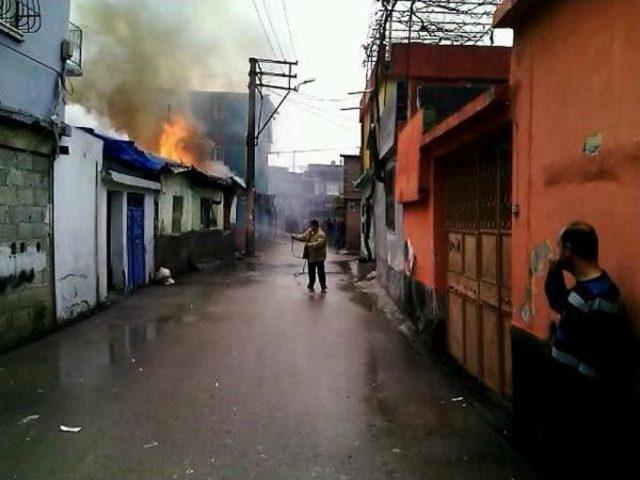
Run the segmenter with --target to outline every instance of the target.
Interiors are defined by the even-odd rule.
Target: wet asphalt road
[[[365,306],[353,289],[347,274],[330,274],[329,296],[307,294],[303,277],[297,279],[292,275],[301,265],[289,256],[288,245],[281,245],[252,267],[242,262],[222,272],[192,274],[178,278],[176,287],[148,287],[88,320],[0,358],[0,478],[5,479],[437,479],[471,479],[504,480],[528,478],[506,445],[467,403],[450,401],[461,394],[461,388],[428,360],[417,356],[392,326]],[[60,433],[60,425],[83,427],[80,433]],[[333,262],[326,268],[337,273],[343,269]],[[31,415],[40,415],[25,424],[20,421]]]

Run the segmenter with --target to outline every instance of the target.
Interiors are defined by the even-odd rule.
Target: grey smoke
[[[219,90],[242,91],[246,88],[247,59],[251,55],[261,55],[265,48],[260,32],[245,2],[228,0],[74,0],[72,18],[85,30],[84,47],[83,77],[73,81],[71,102],[80,104],[88,110],[108,119],[114,131],[124,132],[142,146],[151,150],[156,149],[163,120],[170,116],[171,112],[188,110],[185,93],[189,90]]]

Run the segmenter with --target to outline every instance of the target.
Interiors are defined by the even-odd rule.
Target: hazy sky
[[[174,88],[246,91],[249,57],[298,59],[298,81],[315,79],[287,99],[274,123],[274,142],[272,150],[285,153],[271,156],[271,164],[293,167],[293,150],[297,150],[296,165],[299,169],[310,162],[328,163],[339,159],[339,153],[357,153],[360,140],[358,111],[340,111],[358,105],[360,96],[347,94],[364,89],[363,49],[372,13],[377,3],[373,0],[72,0],[72,19],[79,22],[85,31],[85,53],[90,61],[83,78],[78,80],[78,85],[97,94],[99,107],[105,91],[135,107],[136,99],[152,88]],[[275,103],[280,99],[276,92],[271,97]],[[94,109],[97,105],[84,105]]]
[[[320,1],[298,0],[285,0],[295,49],[299,62],[298,75],[301,80],[315,79],[314,83],[302,87],[299,94],[292,94],[283,106],[281,113],[274,125],[275,142],[273,150],[278,151],[321,149],[335,149],[335,151],[296,153],[296,165],[300,166],[309,162],[326,162],[339,159],[339,153],[357,153],[360,137],[357,111],[343,112],[341,108],[358,106],[359,96],[347,93],[363,89],[365,80],[362,66],[363,54],[362,47],[366,37],[373,0],[326,0]],[[292,56],[288,32],[283,19],[278,35],[283,50]],[[269,0],[266,5],[270,6],[275,29],[275,18],[284,19],[282,0]],[[292,166],[293,154],[281,154],[270,158],[272,164]],[[246,2],[248,8],[253,9],[252,0],[236,0]],[[259,8],[264,13],[262,0],[255,0]],[[254,9],[254,18],[259,27],[257,14]],[[278,45],[273,46],[279,54]],[[267,20],[266,29],[270,27]]]

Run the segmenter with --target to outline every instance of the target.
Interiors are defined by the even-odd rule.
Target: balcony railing
[[[81,28],[70,21],[67,37],[64,44],[63,56],[66,61],[66,65],[67,75],[77,77],[82,76],[82,70],[83,36],[83,32]]]

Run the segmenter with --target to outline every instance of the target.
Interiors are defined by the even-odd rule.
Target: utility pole
[[[248,121],[246,143],[246,186],[247,190],[245,218],[245,252],[247,256],[255,256],[255,173],[256,137],[255,133],[256,127],[256,99],[257,77],[257,59],[250,57],[248,108]]]
[[[300,86],[311,81],[297,85],[293,85],[293,80],[297,79],[297,75],[293,73],[293,67],[299,64],[296,62],[292,62],[268,59],[258,59],[253,57],[248,60],[250,64],[249,75],[248,115],[246,143],[246,183],[247,193],[245,214],[246,232],[245,256],[255,256],[255,236],[256,226],[255,203],[256,194],[255,181],[256,151],[260,135],[268,125],[291,92],[297,91]],[[263,99],[262,89],[268,89],[281,90],[286,92],[275,109],[261,125],[256,120],[256,112],[257,94]],[[267,77],[281,79],[281,84],[273,84],[265,83]],[[274,66],[286,67],[280,72],[270,71],[269,68]],[[259,112],[262,114],[262,104]]]

